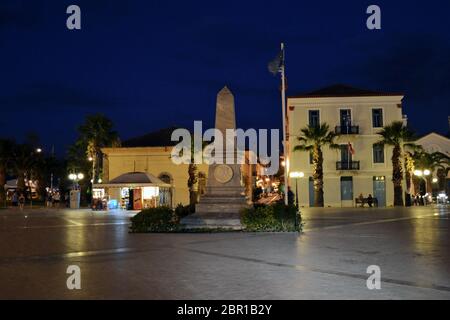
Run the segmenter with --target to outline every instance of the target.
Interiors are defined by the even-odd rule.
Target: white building
[[[342,146],[340,150],[332,150],[327,147],[323,148],[324,164],[324,205],[332,207],[349,207],[355,205],[355,200],[361,192],[366,198],[370,194],[378,200],[379,206],[393,206],[393,200],[392,165],[391,161],[392,147],[376,145],[381,138],[377,133],[385,126],[395,121],[407,121],[402,112],[402,104],[403,94],[370,91],[342,85],[335,85],[312,92],[296,96],[288,97],[287,125],[288,129],[288,164],[290,172],[300,171],[305,173],[305,177],[297,179],[299,191],[299,202],[301,206],[312,206],[314,202],[311,161],[308,152],[297,151],[293,153],[293,148],[298,144],[297,139],[300,133],[300,129],[307,126],[326,122],[334,131],[343,134],[335,141]],[[349,151],[349,142],[355,151],[353,156]],[[290,184],[295,192],[295,181],[291,179]]]
[[[437,133],[433,132],[432,132],[415,141],[415,143],[422,146],[424,150],[428,153],[440,152],[450,157],[450,139]]]
[[[450,157],[450,139],[434,132],[432,132],[415,141],[415,143],[422,146],[425,151],[429,153],[439,152],[446,155]],[[433,190],[438,192],[445,191],[449,194],[450,190],[450,171],[447,175],[446,179],[442,178],[442,182],[440,176],[437,172],[433,172],[433,177],[439,178],[437,183],[433,184]],[[450,125],[450,118],[449,123]]]

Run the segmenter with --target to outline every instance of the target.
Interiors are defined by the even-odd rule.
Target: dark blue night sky
[[[216,92],[227,84],[235,94],[238,126],[244,128],[280,128],[279,80],[267,72],[267,64],[277,53],[281,41],[286,42],[288,94],[294,94],[337,83],[343,83],[368,89],[405,92],[404,112],[408,115],[412,126],[421,134],[432,130],[447,134],[450,99],[450,1],[243,1],[135,1],[91,0],[87,1],[1,0],[0,8],[0,136],[11,136],[21,140],[29,130],[39,133],[45,147],[54,144],[61,155],[75,138],[77,126],[88,113],[101,112],[112,118],[123,139],[173,125],[191,126],[194,120],[204,120],[210,127],[213,122]],[[69,31],[66,27],[66,7],[71,4],[80,5],[82,12],[82,31]],[[366,7],[377,3],[382,9],[382,31],[369,31],[366,27]]]

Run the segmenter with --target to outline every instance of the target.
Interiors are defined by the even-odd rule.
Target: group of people
[[[16,191],[15,191],[12,196],[11,200],[12,204],[12,206],[17,207],[18,207],[22,210],[23,210],[25,203],[26,199],[24,193],[19,193]]]
[[[46,197],[46,206],[48,207],[59,206],[60,200],[60,194],[57,190],[56,192],[48,191]]]
[[[412,196],[412,204],[415,206],[425,206],[429,203],[428,198],[426,195],[423,195],[419,193],[418,193],[414,196]]]
[[[361,192],[358,198],[358,199],[360,203],[361,207],[364,207],[364,203],[367,203],[369,207],[372,207],[374,203],[374,199],[372,195],[370,194],[368,194],[367,198],[364,198],[364,196]]]

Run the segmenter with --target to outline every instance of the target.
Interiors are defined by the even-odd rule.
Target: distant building
[[[450,139],[435,132],[432,132],[418,139],[415,143],[422,146],[425,151],[429,153],[439,152],[446,155],[450,158]],[[433,177],[438,178],[438,182],[433,184],[433,192],[438,192],[445,191],[448,195],[450,192],[450,171],[445,179],[445,172],[443,171],[441,172],[433,172]]]
[[[415,143],[422,146],[424,150],[428,153],[440,152],[450,157],[450,139],[437,133],[433,132],[430,133],[418,139]]]
[[[324,200],[325,206],[338,207],[349,207],[355,205],[355,199],[362,193],[366,198],[369,193],[378,200],[379,206],[393,206],[392,160],[392,147],[376,145],[381,138],[377,133],[385,126],[395,121],[401,121],[405,122],[407,118],[402,113],[402,104],[403,94],[373,91],[355,88],[343,85],[335,85],[315,91],[295,96],[288,97],[287,125],[288,129],[288,151],[289,171],[303,171],[306,177],[298,179],[299,195],[299,202],[301,206],[312,206],[314,202],[311,161],[309,153],[299,151],[293,152],[293,148],[298,144],[297,140],[301,128],[325,122],[335,131],[342,135],[336,140],[341,146],[340,150],[331,150],[325,147],[323,151],[324,161]],[[349,142],[354,150],[354,156],[349,149]],[[295,182],[291,178],[290,185],[295,187]]]

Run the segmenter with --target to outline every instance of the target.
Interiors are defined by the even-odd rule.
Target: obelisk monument
[[[241,227],[240,222],[240,212],[247,204],[244,192],[244,188],[241,184],[241,165],[236,163],[237,157],[236,142],[234,136],[227,142],[226,133],[226,129],[236,129],[234,97],[230,90],[225,86],[217,95],[215,122],[215,128],[221,132],[223,137],[223,150],[215,150],[216,157],[221,156],[224,163],[216,163],[209,165],[207,182],[205,195],[201,197],[199,202],[196,206],[196,213],[183,219],[182,222],[189,227],[218,227],[239,229]],[[227,143],[233,143],[234,149],[229,151],[228,158],[234,159],[233,163],[226,163],[227,156],[226,147]]]

